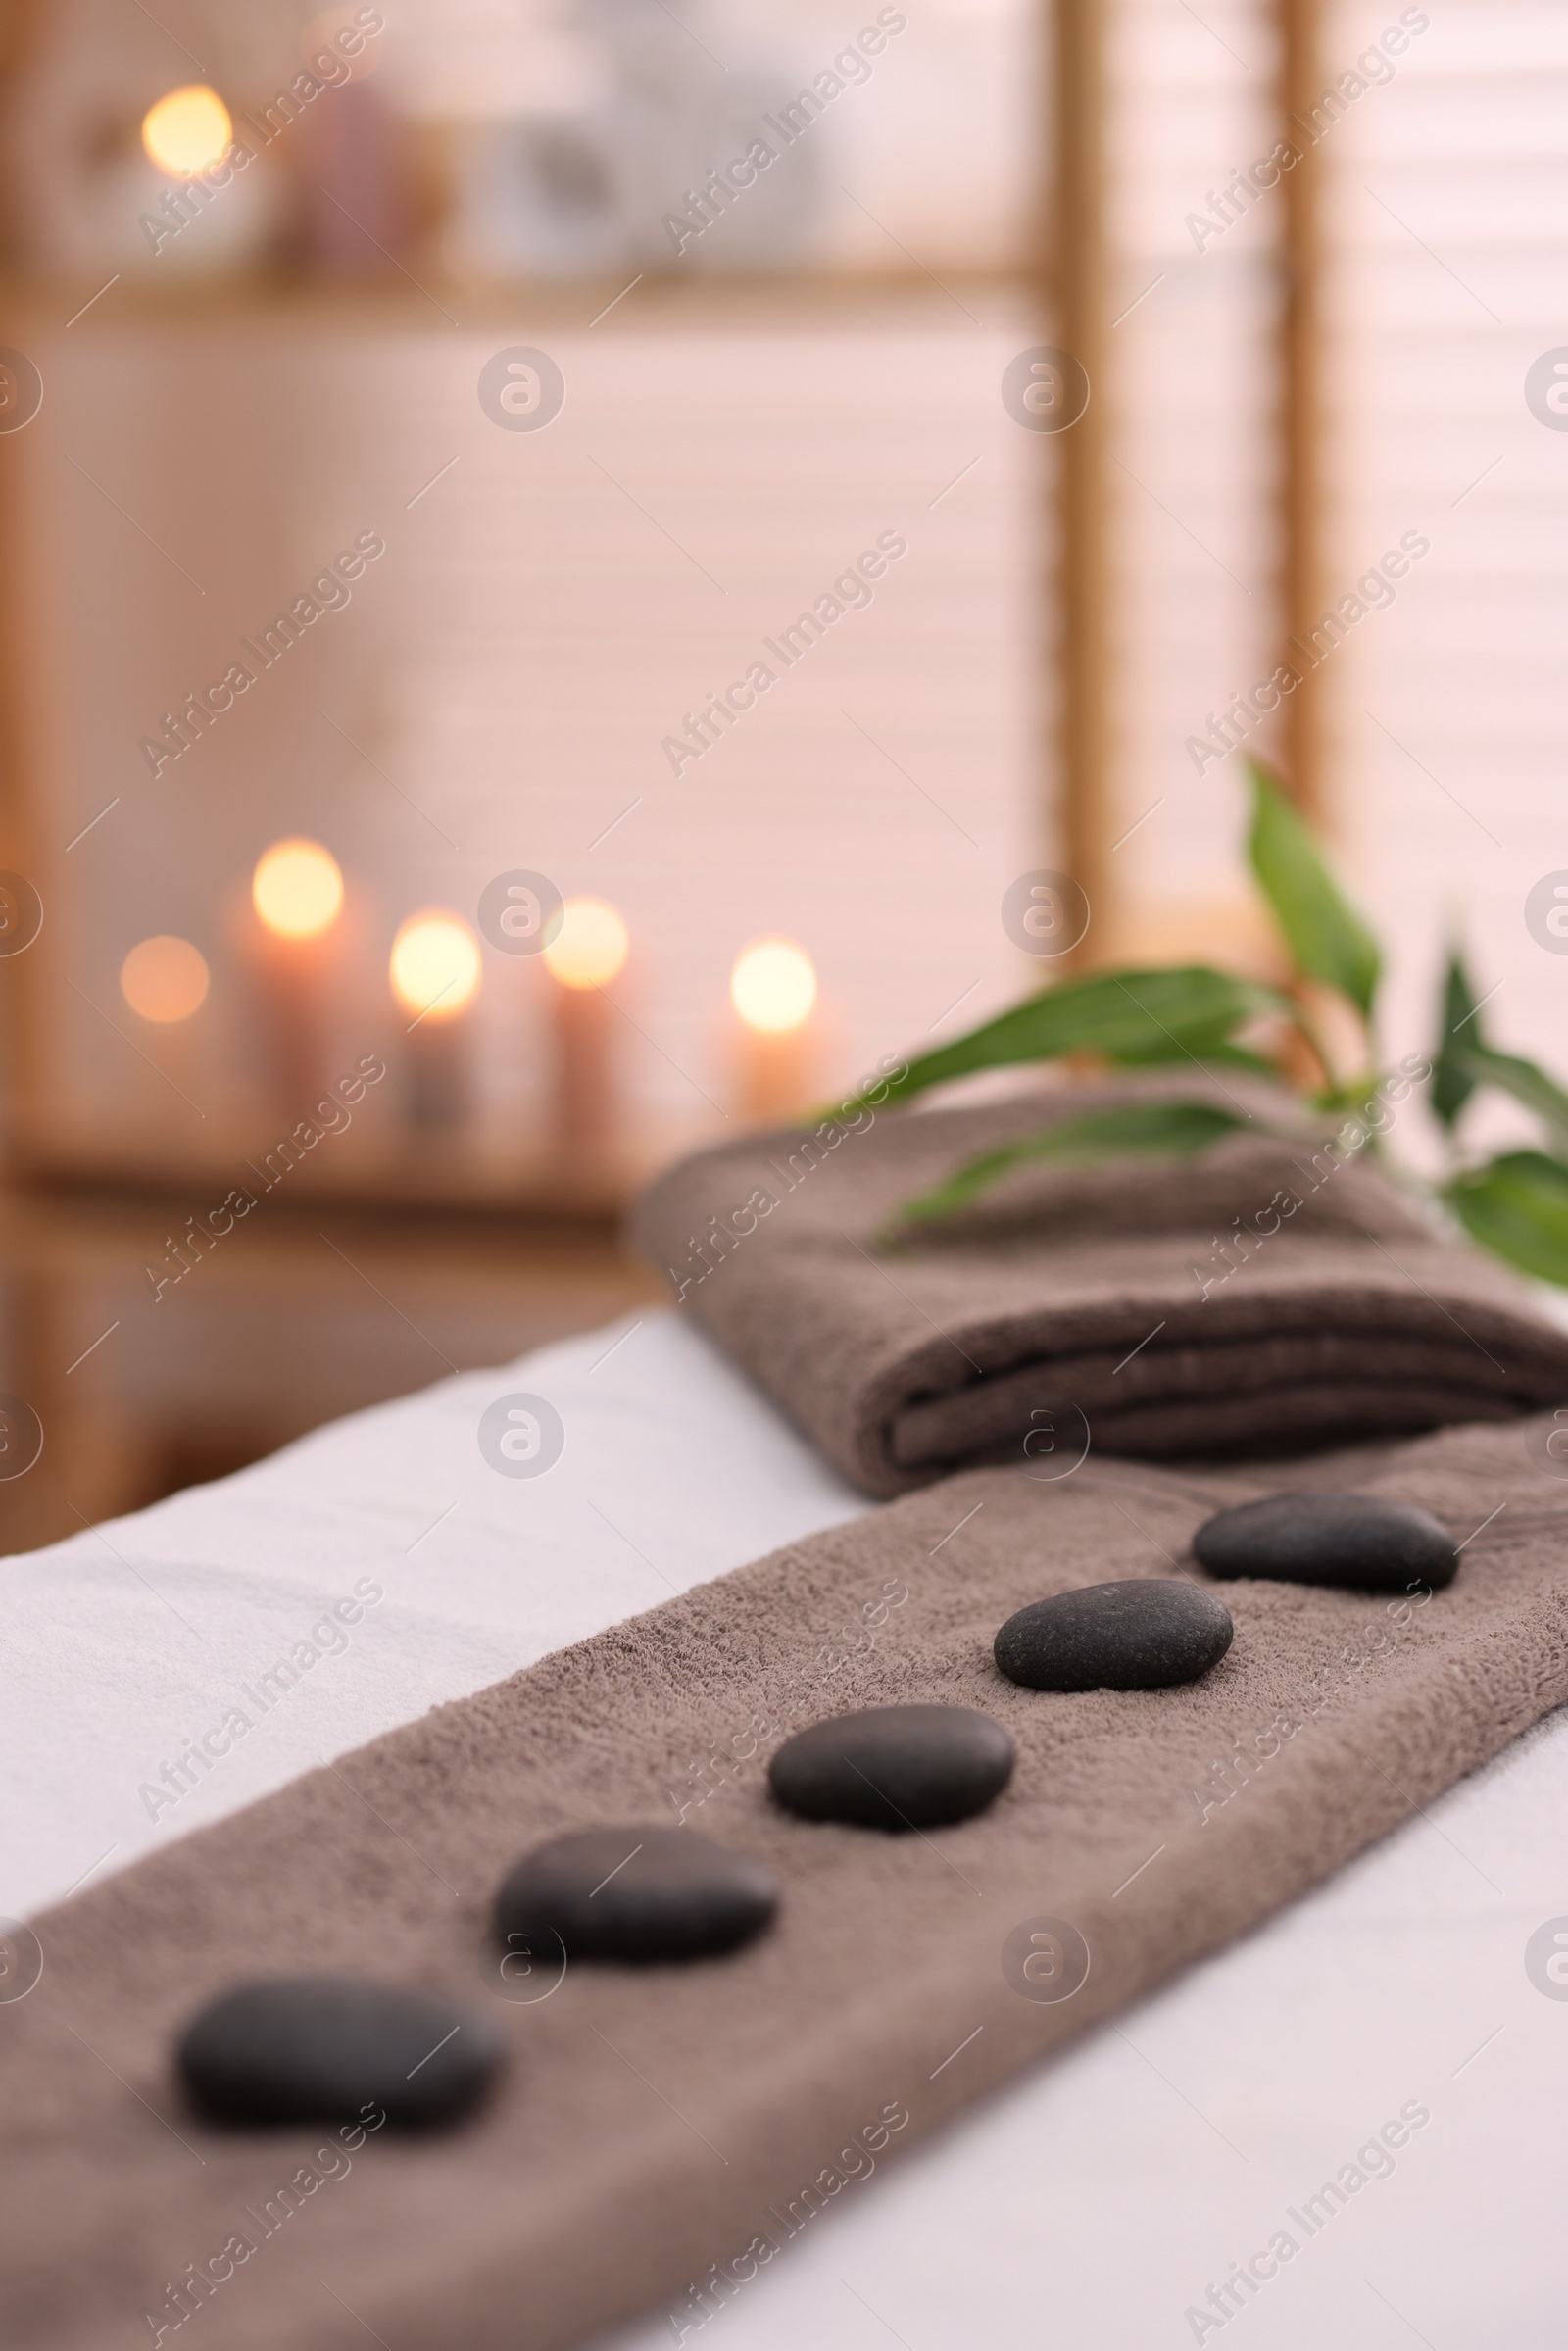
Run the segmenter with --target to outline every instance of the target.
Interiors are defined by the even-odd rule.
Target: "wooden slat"
[[[1050,656],[1059,661],[1056,744],[1059,791],[1054,834],[1062,863],[1089,896],[1093,920],[1074,960],[1085,966],[1104,958],[1117,927],[1111,897],[1112,743],[1110,679],[1111,511],[1108,477],[1111,414],[1107,374],[1109,296],[1104,206],[1105,12],[1101,0],[1056,0],[1054,11],[1054,116],[1050,134],[1054,153],[1053,291],[1060,344],[1084,367],[1092,385],[1089,407],[1079,421],[1054,444],[1061,456],[1056,484],[1059,556],[1054,574],[1055,622]]]
[[[33,453],[24,433],[0,441],[0,867],[36,879],[36,843],[32,813],[39,733],[31,718],[35,708],[36,624],[24,567],[20,561],[22,474]],[[32,1103],[37,1094],[41,1049],[37,958],[24,954],[0,965],[0,1150],[8,1149],[12,1115]],[[0,14],[0,99],[6,98],[41,41],[48,12],[43,0],[13,0]],[[27,350],[27,305],[0,278],[0,346]],[[0,213],[0,270],[12,264],[12,221]]]
[[[1292,141],[1301,158],[1280,182],[1285,210],[1280,355],[1282,602],[1286,637],[1307,642],[1325,608],[1326,474],[1323,447],[1322,158],[1302,129],[1323,90],[1318,0],[1279,0],[1281,42],[1280,90],[1281,137]],[[1325,702],[1322,672],[1305,669],[1300,655],[1287,648],[1283,658],[1304,675],[1286,705],[1283,734],[1287,782],[1302,811],[1319,822],[1326,816]]]

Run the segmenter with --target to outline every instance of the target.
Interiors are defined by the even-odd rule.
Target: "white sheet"
[[[1568,1911],[1568,1721],[1561,1714],[1314,1894],[869,2181],[858,2182],[698,2333],[661,2314],[614,2336],[614,2351],[700,2341],[737,2351],[939,2350],[1147,2351],[1200,2340],[1263,2351],[1380,2351],[1424,2339],[1434,2351],[1559,2351],[1568,2293],[1559,2278],[1568,2008],[1527,1980],[1523,1948],[1535,1928]],[[0,1693],[13,1796],[0,1844],[0,1912],[18,1918],[360,1741],[779,1543],[865,1509],[686,1324],[658,1313],[346,1420],[235,1477],[0,1567]],[[516,1390],[548,1395],[567,1427],[564,1456],[539,1480],[503,1479],[482,1459],[474,1432],[485,1404]],[[1394,2160],[1311,2237],[1289,2217],[1409,2102],[1431,2112]],[[363,1577],[383,1589],[340,1653],[322,1655],[265,1714],[244,1695]],[[1194,2320],[1209,2289],[1285,2229],[1300,2249],[1220,2326]],[[140,1792],[235,1706],[253,1722],[176,1802]]]

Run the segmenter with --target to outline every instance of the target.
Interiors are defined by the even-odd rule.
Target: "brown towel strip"
[[[981,1152],[1060,1118],[1172,1090],[1164,1081],[1020,1097],[976,1110],[876,1113],[873,1124],[760,1137],[698,1154],[658,1180],[635,1209],[632,1237],[719,1345],[866,1492],[894,1495],[964,1464],[1012,1458],[1090,1433],[1096,1450],[1159,1458],[1270,1453],[1521,1414],[1568,1397],[1568,1337],[1536,1314],[1522,1286],[1494,1260],[1438,1237],[1364,1154],[1340,1165],[1320,1142],[1239,1136],[1191,1160],[1119,1160],[1090,1169],[1018,1171],[986,1202],[887,1251],[876,1237],[897,1206]],[[1292,1101],[1248,1083],[1219,1092],[1197,1070],[1181,1090],[1238,1102],[1276,1126],[1300,1115]]]
[[[1298,1465],[1285,1480],[1363,1489],[1429,1505],[1468,1543],[1458,1583],[1422,1603],[1286,1586],[1228,1584],[1237,1641],[1202,1684],[1161,1692],[1045,1695],[1003,1682],[990,1660],[993,1631],[1021,1602],[1092,1580],[1170,1573],[1207,1511],[1283,1482],[1238,1469],[1178,1473],[1095,1460],[1054,1483],[1018,1468],[971,1471],[696,1591],[345,1757],[40,1918],[43,1978],[0,2012],[7,2176],[0,2295],[12,2338],[35,2351],[111,2351],[139,2341],[251,2351],[336,2351],[366,2330],[404,2351],[555,2351],[644,2306],[671,2312],[673,2341],[693,2335],[844,2190],[951,2113],[1300,1892],[1568,1695],[1567,1488],[1532,1465],[1542,1424],[1447,1431],[1409,1445]],[[171,2036],[192,2010],[238,1978],[334,1971],[449,1989],[501,2021],[514,2061],[495,2102],[467,2127],[428,2139],[205,2129],[182,2104],[168,2062]],[[778,1929],[742,1954],[682,1970],[539,1969],[504,2000],[485,1925],[498,1877],[533,1839],[577,1825],[681,1818],[768,1859],[786,1887]],[[789,1730],[843,1709],[921,1699],[977,1704],[1005,1724],[1019,1747],[1014,1781],[987,1815],[959,1827],[902,1838],[784,1817],[765,1795],[764,1759]],[[1058,1920],[1087,1942],[1089,1978],[1059,2004],[1033,1996],[1056,1960]]]

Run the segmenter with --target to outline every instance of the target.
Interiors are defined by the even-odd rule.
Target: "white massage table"
[[[700,2341],[731,2351],[1149,2351],[1200,2341],[1257,2351],[1560,2351],[1568,2333],[1562,2209],[1568,2179],[1568,2003],[1534,1987],[1523,1959],[1531,1933],[1568,1910],[1568,1718],[1555,1715],[1499,1760],[1272,1923],[844,2193],[701,2330],[680,2335],[663,2310],[613,2336],[615,2351]],[[688,1324],[655,1312],[329,1426],[254,1468],[40,1552],[0,1561],[0,1698],[11,1793],[0,1850],[0,1913],[19,1919],[374,1736],[704,1580],[866,1508]],[[516,1390],[548,1396],[568,1432],[564,1458],[537,1480],[498,1476],[479,1453],[475,1426],[486,1403]],[[1291,2217],[1407,2106],[1431,2116],[1310,2237]],[[260,1682],[362,1577],[384,1590],[338,1651],[262,1688]],[[1207,2291],[1261,2254],[1222,2324]],[[1300,2248],[1278,2267],[1265,2249],[1284,2229]],[[210,1769],[177,1759],[206,1735]],[[235,1706],[254,1719],[248,1733],[220,1728]]]

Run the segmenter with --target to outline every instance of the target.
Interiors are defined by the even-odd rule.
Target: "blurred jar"
[[[453,206],[443,255],[454,276],[507,279],[609,275],[625,269],[743,272],[792,267],[808,253],[820,211],[820,141],[789,152],[775,136],[776,159],[708,203],[707,218],[688,201],[763,134],[763,116],[792,85],[787,69],[773,66],[745,25],[689,9],[680,24],[656,0],[580,0],[539,48],[544,71],[530,79],[528,106],[468,126],[453,145]],[[706,44],[723,52],[727,73]]]

